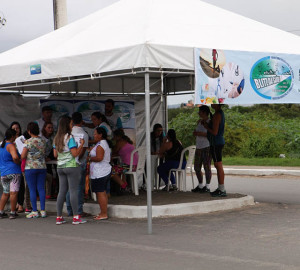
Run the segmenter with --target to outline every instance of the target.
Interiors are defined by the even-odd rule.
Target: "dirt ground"
[[[247,195],[237,194],[227,194],[227,197],[211,197],[209,193],[203,194],[190,192],[174,191],[170,192],[162,191],[152,191],[152,205],[162,205],[184,203],[199,202],[203,201],[220,200],[224,200],[234,198],[239,198]],[[139,197],[134,195],[135,194],[114,195],[111,196],[108,203],[114,205],[126,205],[143,206],[147,205],[147,195],[146,191],[140,191]],[[88,200],[89,203],[95,202],[91,200]]]

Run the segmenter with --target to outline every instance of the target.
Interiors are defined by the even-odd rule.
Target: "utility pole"
[[[54,30],[58,29],[68,24],[67,13],[67,7],[66,0],[53,0],[53,6],[54,24]]]

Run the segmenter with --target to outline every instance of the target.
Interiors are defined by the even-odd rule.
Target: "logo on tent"
[[[293,87],[294,76],[293,71],[289,64],[283,59],[278,57],[269,56],[261,59],[256,62],[253,66],[250,73],[250,79],[252,87],[258,95],[266,99],[276,100],[284,97],[290,92]]]
[[[37,64],[35,65],[31,65],[30,68],[30,73],[31,75],[40,74],[42,73],[41,68],[41,64]]]

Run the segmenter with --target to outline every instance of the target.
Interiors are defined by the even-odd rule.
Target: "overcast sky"
[[[7,20],[6,25],[0,28],[0,53],[9,49],[15,47],[49,32],[53,30],[53,5],[52,0],[0,0],[0,17],[4,16]],[[300,36],[300,0],[203,0],[206,2],[226,9],[267,24]],[[118,1],[119,0],[67,0],[68,19],[69,23],[74,21],[108,5]]]

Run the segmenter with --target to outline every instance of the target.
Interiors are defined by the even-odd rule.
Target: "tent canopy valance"
[[[125,70],[113,72],[99,73],[95,73],[87,75],[77,76],[59,77],[51,79],[46,79],[17,83],[4,84],[0,86],[0,93],[33,94],[51,94],[56,95],[61,94],[84,95],[121,95],[144,94],[144,75],[146,71],[146,68],[138,68],[140,69]],[[157,94],[170,95],[182,92],[189,92],[194,90],[194,71],[183,70],[159,69],[152,68],[147,70],[150,75],[150,90],[152,94]]]

